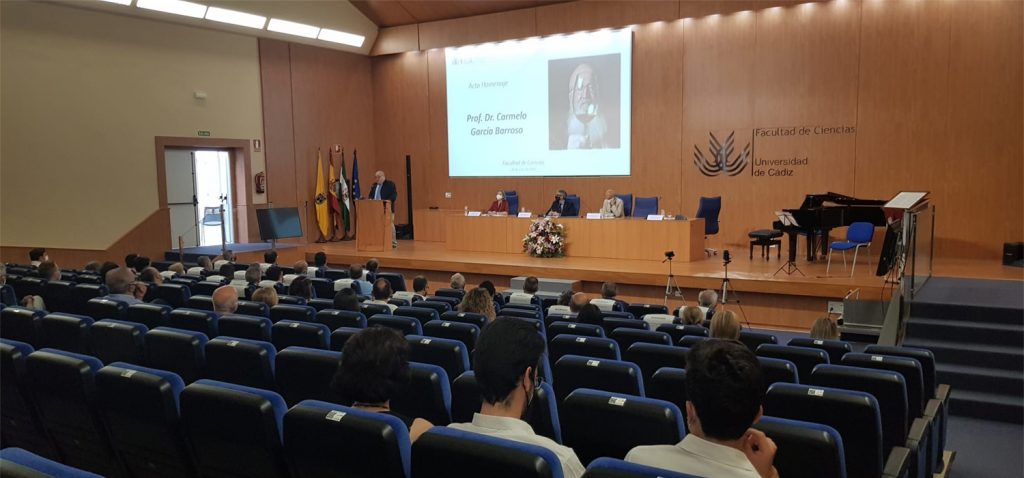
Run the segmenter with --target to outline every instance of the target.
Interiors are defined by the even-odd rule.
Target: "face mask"
[[[564,200],[564,198],[556,195],[555,198],[555,200],[560,202]]]
[[[499,194],[500,195],[496,195],[496,199],[499,200],[499,201],[503,199],[503,196]]]

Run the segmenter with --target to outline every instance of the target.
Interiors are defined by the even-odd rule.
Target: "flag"
[[[357,150],[353,150],[353,159],[352,182],[352,191],[353,197],[357,199],[361,198],[360,186],[358,170]]]
[[[329,155],[329,167],[328,184],[329,200],[331,212],[331,222],[335,227],[336,229],[340,229],[341,214],[342,214],[339,202],[338,189],[338,180],[335,175],[333,153],[333,149]]]
[[[319,229],[323,238],[327,238],[329,234],[329,220],[328,199],[327,199],[322,166],[322,155],[318,148],[317,160],[316,167],[317,167],[315,200],[316,216]]]
[[[341,213],[343,229],[346,235],[351,228],[350,222],[351,206],[349,191],[349,186],[345,167],[344,153],[342,149],[341,155],[340,170],[342,175],[341,179],[338,183],[338,192],[337,194],[340,199]]]

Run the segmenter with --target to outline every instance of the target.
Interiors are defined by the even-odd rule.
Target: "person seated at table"
[[[487,209],[486,214],[491,215],[507,215],[509,211],[508,208],[508,201],[505,199],[503,191],[498,191],[496,195],[496,200],[492,202],[489,208]]]
[[[567,200],[567,191],[559,189],[556,193],[554,201],[545,215],[553,217],[571,217],[578,216],[578,212],[573,203]]]
[[[624,204],[621,198],[615,195],[614,190],[608,189],[605,194],[605,198],[601,210],[599,211],[602,217],[610,217],[619,218],[624,216]]]

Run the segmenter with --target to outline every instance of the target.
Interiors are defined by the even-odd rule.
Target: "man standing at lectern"
[[[397,190],[393,181],[387,180],[383,171],[377,171],[375,174],[375,181],[371,188],[369,199],[390,201],[391,210],[392,232],[392,247],[397,249],[397,236],[394,223],[395,217],[394,210],[397,198]]]

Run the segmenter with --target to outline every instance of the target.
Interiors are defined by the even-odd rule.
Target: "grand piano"
[[[878,227],[886,225],[887,221],[882,206],[888,201],[884,200],[860,199],[831,192],[824,194],[807,194],[799,209],[783,209],[783,211],[791,213],[799,226],[784,226],[779,220],[773,223],[773,228],[786,232],[789,236],[790,261],[794,261],[796,254],[796,241],[799,234],[807,235],[807,258],[810,262],[816,259],[815,243],[819,243],[822,257],[827,256],[829,245],[829,234],[831,229],[850,225],[855,222],[868,222]]]

